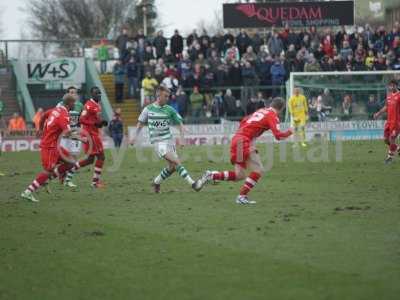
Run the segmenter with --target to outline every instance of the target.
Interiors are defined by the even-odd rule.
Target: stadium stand
[[[3,122],[0,126],[6,124],[15,112],[20,112],[20,109],[16,100],[16,94],[15,85],[12,77],[9,73],[0,74],[0,99],[3,103],[4,107],[2,114]]]
[[[268,103],[272,96],[285,96],[284,85],[291,72],[360,71],[369,71],[400,70],[400,25],[396,21],[391,29],[387,31],[382,25],[375,28],[368,26],[343,27],[335,31],[328,29],[318,30],[314,27],[300,30],[287,27],[280,29],[274,29],[266,34],[255,32],[249,33],[243,30],[235,36],[231,31],[211,36],[204,30],[200,35],[195,30],[184,39],[178,31],[169,39],[165,38],[162,32],[158,32],[154,37],[132,36],[125,30],[117,39],[116,45],[121,58],[126,67],[129,61],[136,63],[137,78],[140,83],[148,71],[160,84],[170,77],[178,83],[176,87],[172,86],[173,94],[181,85],[189,95],[195,86],[199,87],[201,93],[205,95],[204,116],[209,112],[215,117],[220,117],[221,111],[215,116],[214,98],[217,93],[231,89],[242,104],[238,109],[243,111],[260,90]],[[343,99],[342,94],[334,99],[334,106],[339,112]]]
[[[114,111],[118,108],[122,109],[121,110],[121,116],[124,121],[125,126],[130,126],[136,124],[138,117],[140,113],[140,106],[138,102],[132,99],[128,99],[122,103],[116,103],[115,93],[114,80],[113,75],[109,74],[99,75],[107,94],[109,98],[110,103]],[[124,94],[127,95],[128,91],[127,85],[125,85]]]
[[[211,115],[215,120],[227,115],[227,111],[218,107],[218,95],[222,93],[223,108],[229,106],[224,96],[229,88],[232,92],[232,96],[240,102],[234,115],[240,117],[250,102],[254,102],[257,94],[261,92],[266,106],[274,95],[286,97],[286,84],[291,72],[371,71],[400,70],[400,22],[394,22],[392,27],[387,29],[383,26],[356,26],[331,29],[304,28],[300,29],[284,28],[274,28],[270,31],[226,31],[210,36],[205,30],[198,34],[196,30],[184,38],[177,29],[172,37],[166,38],[161,31],[152,36],[145,36],[141,33],[135,35],[126,30],[114,41],[104,39],[96,41],[85,42],[84,48],[70,47],[74,53],[62,53],[66,56],[85,56],[94,60],[102,82],[106,89],[113,108],[122,108],[125,124],[132,126],[144,102],[136,91],[133,96],[128,91],[129,84],[141,86],[145,74],[149,72],[158,82],[168,85],[175,95],[180,86],[189,100],[194,86],[198,86],[205,99],[203,116]],[[121,104],[116,102],[114,64],[120,59],[125,69],[117,76],[125,79]],[[53,104],[49,99],[58,96],[47,92],[43,92],[32,101],[40,101],[44,106]],[[341,111],[343,95],[334,98],[334,110]],[[186,110],[188,105],[180,103],[172,96],[171,103],[181,111]],[[369,95],[364,95],[362,100],[366,109]],[[186,116],[191,117],[190,109]],[[323,94],[322,90],[316,93]]]

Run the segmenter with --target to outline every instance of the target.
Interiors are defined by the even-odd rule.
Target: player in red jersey
[[[76,98],[68,94],[63,97],[63,105],[61,106],[47,111],[41,123],[41,128],[43,128],[43,132],[41,142],[40,144],[42,164],[44,171],[38,174],[36,178],[32,183],[21,195],[22,198],[35,202],[39,202],[33,194],[37,190],[48,183],[48,181],[56,177],[62,176],[74,166],[69,161],[69,153],[61,147],[59,142],[62,136],[69,136],[72,134],[70,126],[69,110],[73,108],[75,104]]]
[[[245,179],[245,182],[241,188],[240,193],[236,200],[237,204],[252,204],[256,201],[250,201],[247,195],[254,187],[264,173],[264,169],[259,155],[255,147],[255,140],[266,131],[270,130],[276,139],[280,140],[288,138],[294,132],[290,129],[283,132],[279,130],[278,126],[279,122],[279,113],[284,109],[284,101],[279,98],[275,98],[272,103],[270,108],[263,108],[246,117],[241,121],[240,126],[233,138],[231,144],[231,162],[235,167],[235,171],[207,171],[198,182],[201,188],[207,181],[237,181]],[[246,177],[247,170],[251,173]]]
[[[396,143],[396,139],[400,132],[400,92],[398,89],[396,80],[391,80],[388,85],[388,93],[385,106],[373,116],[376,120],[380,115],[386,112],[387,114],[387,120],[385,124],[384,133],[384,140],[388,147],[388,155],[386,159],[385,158],[385,163],[391,163],[397,150],[398,153],[400,149]]]
[[[102,137],[101,136],[101,128],[108,125],[107,121],[102,120],[102,111],[100,103],[101,99],[101,90],[97,87],[93,87],[91,90],[91,98],[85,104],[80,119],[80,123],[82,126],[82,137],[89,139],[84,145],[84,148],[87,158],[77,162],[70,172],[73,173],[81,168],[95,163],[94,172],[92,179],[92,187],[97,188],[101,188],[104,186],[100,181],[101,174],[105,159]]]

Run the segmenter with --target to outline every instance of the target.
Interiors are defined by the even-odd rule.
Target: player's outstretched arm
[[[307,122],[309,118],[309,110],[308,101],[306,97],[304,95],[304,105],[306,118]]]
[[[142,130],[145,125],[145,124],[139,121],[137,124],[136,129],[135,135],[132,140],[131,138],[130,144],[133,146],[136,142],[139,137]]]
[[[387,107],[386,104],[383,108],[376,113],[375,113],[373,117],[375,118],[373,119],[378,119],[380,116],[381,115],[387,111]]]
[[[270,129],[275,138],[275,139],[280,140],[285,139],[292,135],[293,134],[293,130],[291,129],[289,129],[285,131],[280,131],[280,129],[278,127],[279,121],[278,117],[273,116],[269,115],[266,119],[266,124],[265,122],[266,128]]]
[[[278,123],[274,121],[271,120],[269,126],[271,130],[272,133],[277,140],[281,140],[285,139],[289,137],[293,134],[293,130],[291,128],[285,131],[280,131],[278,127]]]
[[[50,115],[52,111],[52,109],[50,109],[46,111],[41,118],[39,124],[39,132],[42,132],[44,129],[45,124]]]
[[[136,142],[143,128],[148,122],[148,116],[149,112],[147,107],[145,107],[138,118],[138,122],[136,128],[135,136],[133,138],[130,142],[131,145],[133,146]]]
[[[108,126],[108,122],[105,120],[101,120],[94,125],[98,128],[108,127],[106,126]]]
[[[181,123],[178,127],[179,132],[180,136],[179,134],[178,144],[180,147],[184,147],[185,145],[184,133],[185,131],[184,125]]]
[[[292,108],[293,100],[293,96],[289,98],[287,108],[289,112],[290,117],[293,119],[293,112],[292,114],[293,110]]]
[[[73,140],[79,141],[83,143],[88,143],[88,138],[84,136],[81,136],[79,131],[71,128],[70,132],[66,134],[68,135],[64,137],[67,137]]]
[[[277,140],[281,140],[285,139],[289,137],[293,134],[293,130],[291,129],[289,129],[285,131],[280,131],[277,127],[276,130],[271,130],[274,136]]]
[[[289,112],[290,118],[293,121],[297,122],[299,119],[298,113],[295,113],[295,101],[293,97],[293,95],[289,100],[288,105],[287,107]]]

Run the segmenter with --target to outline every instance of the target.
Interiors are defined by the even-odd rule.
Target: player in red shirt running
[[[388,93],[385,106],[373,116],[376,120],[380,115],[386,112],[387,114],[387,120],[385,124],[384,133],[384,140],[388,147],[388,155],[386,159],[385,158],[385,163],[391,163],[396,152],[400,150],[400,149],[396,143],[396,139],[400,132],[400,92],[398,89],[396,80],[391,80],[388,85]]]
[[[279,98],[275,98],[272,103],[270,108],[263,108],[246,117],[241,121],[240,126],[233,138],[231,144],[231,162],[235,167],[235,171],[207,171],[198,182],[200,188],[209,181],[237,181],[245,179],[245,184],[240,188],[240,193],[236,200],[237,204],[252,204],[256,201],[250,201],[247,195],[252,190],[259,180],[264,172],[264,169],[259,155],[255,147],[255,140],[266,131],[270,130],[276,139],[280,140],[288,138],[293,133],[291,129],[283,132],[278,129],[279,119],[278,115],[284,109],[284,101]],[[247,170],[250,170],[250,173],[246,179]]]
[[[35,202],[40,202],[34,197],[33,193],[48,183],[48,181],[56,177],[61,177],[74,166],[69,162],[69,153],[59,145],[62,136],[69,136],[72,134],[70,126],[69,110],[73,108],[75,104],[76,98],[68,94],[63,97],[63,105],[61,106],[47,111],[40,126],[43,128],[43,133],[40,145],[42,164],[44,171],[38,174],[36,178],[32,183],[21,195],[22,198]]]
[[[88,140],[84,145],[83,143],[85,152],[88,157],[76,163],[70,172],[73,173],[81,168],[95,163],[94,172],[92,179],[92,187],[97,188],[101,188],[105,186],[100,182],[100,178],[105,159],[102,137],[101,136],[101,128],[108,125],[107,121],[102,120],[102,111],[100,103],[101,99],[101,90],[97,87],[93,87],[91,90],[91,98],[85,104],[80,118],[80,122],[82,126],[82,137]]]

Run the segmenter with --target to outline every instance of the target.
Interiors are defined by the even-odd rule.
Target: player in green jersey
[[[154,180],[153,183],[154,191],[159,194],[161,183],[169,177],[176,171],[194,190],[198,191],[200,190],[198,181],[194,181],[185,168],[181,163],[176,150],[175,144],[170,128],[171,125],[177,125],[180,132],[180,140],[177,144],[182,147],[184,144],[184,130],[182,117],[170,106],[166,104],[170,95],[169,89],[164,86],[159,86],[157,90],[157,100],[153,103],[145,107],[139,117],[135,136],[131,143],[133,146],[139,136],[142,129],[147,124],[151,143],[154,147],[156,152],[159,157],[164,159],[168,164]]]
[[[73,139],[67,138],[62,138],[61,143],[62,146],[69,151],[70,154],[76,159],[77,159],[81,151],[81,141]],[[70,118],[70,125],[71,129],[79,130],[80,126],[79,122],[79,118],[83,108],[83,104],[78,100],[75,102],[75,107],[69,112]],[[68,187],[74,188],[78,186],[72,182],[74,174],[73,172],[67,172],[67,173],[64,179],[64,185]],[[72,86],[67,89],[67,94],[71,95],[77,98],[77,100],[79,97],[77,88]],[[61,105],[62,103],[61,101],[57,106]]]

